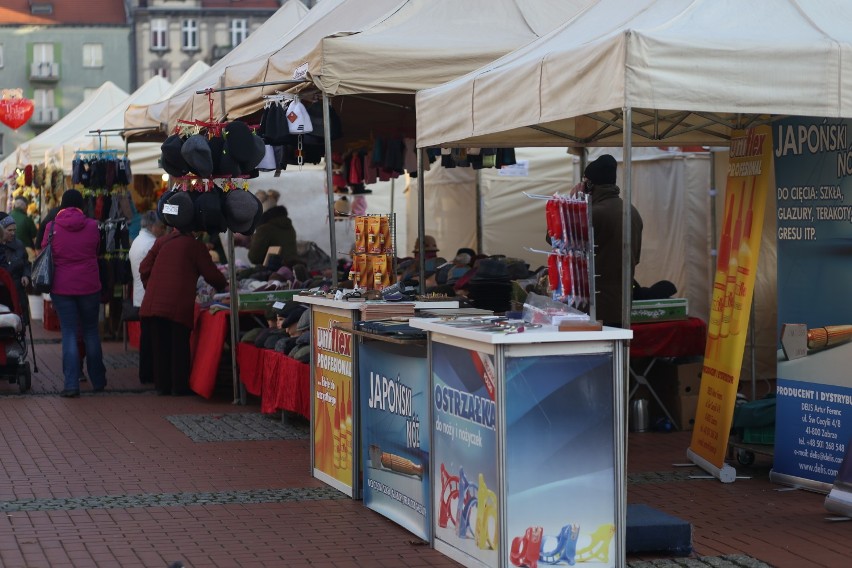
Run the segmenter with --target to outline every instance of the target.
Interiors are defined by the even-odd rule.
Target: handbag
[[[51,228],[48,239],[48,243],[38,254],[33,263],[31,273],[31,284],[36,293],[50,293],[52,287],[54,272],[54,265],[52,251],[52,240],[54,229],[54,222],[51,222]]]

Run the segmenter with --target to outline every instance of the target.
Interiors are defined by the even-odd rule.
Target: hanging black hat
[[[222,206],[223,191],[219,188],[215,186],[212,190],[205,192],[197,192],[194,198],[195,230],[204,231],[210,234],[218,234],[227,230],[227,226]]]
[[[183,140],[178,134],[173,134],[166,139],[161,146],[161,164],[163,169],[171,176],[180,177],[184,176],[189,172],[189,168],[181,153],[181,149],[183,144]]]

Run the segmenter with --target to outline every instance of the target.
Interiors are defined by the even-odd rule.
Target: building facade
[[[129,14],[124,0],[1,0],[0,5],[0,85],[4,89],[21,89],[24,97],[34,100],[35,110],[31,119],[16,131],[0,123],[0,159],[12,152],[18,145],[48,128],[81,103],[85,97],[108,80],[128,92],[131,86]]]
[[[240,43],[254,30],[264,23],[282,4],[282,0],[131,0],[131,13],[136,59],[135,85],[141,84],[154,75],[160,75],[169,80],[174,81],[195,62],[200,60],[212,65]]]

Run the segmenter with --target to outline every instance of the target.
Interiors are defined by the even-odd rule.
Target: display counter
[[[380,303],[361,300],[335,300],[320,296],[300,295],[293,299],[309,305],[311,310],[311,418],[312,471],[315,477],[353,498],[360,498],[360,440],[358,363],[358,353],[353,344],[352,325],[360,320],[361,307]],[[425,308],[455,308],[459,304],[454,301],[439,302],[414,302],[414,310]]]
[[[460,323],[436,319],[411,319],[410,325],[429,332],[428,352],[431,405],[431,435],[432,525],[434,548],[468,567],[499,567],[584,562],[599,566],[623,566],[625,562],[626,498],[625,450],[626,446],[625,345],[632,331],[606,327],[601,331],[560,332],[551,327],[528,329],[520,334],[453,327]]]

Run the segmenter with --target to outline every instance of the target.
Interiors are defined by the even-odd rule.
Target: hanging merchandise
[[[578,315],[587,320],[595,315],[594,288],[593,236],[590,230],[590,219],[591,211],[588,196],[581,193],[571,197],[555,194],[551,196],[536,195],[525,193],[528,197],[547,200],[545,210],[546,216],[547,237],[552,248],[549,252],[526,248],[532,252],[548,254],[548,282],[552,300],[574,309],[569,319],[578,320]],[[546,319],[537,322],[553,323],[550,318],[563,317],[561,309],[545,314],[543,309],[540,315]]]
[[[391,285],[391,275],[395,273],[395,241],[394,237],[395,231],[393,216],[381,215],[360,215],[355,217],[354,229],[355,233],[354,252],[349,277],[356,287],[369,290],[381,290]]]

